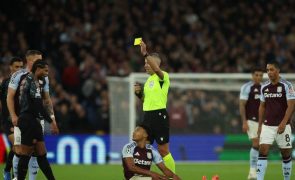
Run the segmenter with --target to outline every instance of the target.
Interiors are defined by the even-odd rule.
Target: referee
[[[143,101],[143,105],[144,117],[143,124],[148,127],[151,131],[151,145],[155,139],[158,146],[158,150],[160,154],[163,158],[165,164],[171,171],[175,173],[175,163],[173,158],[169,150],[169,119],[168,114],[166,110],[167,99],[170,82],[168,73],[160,69],[161,60],[160,56],[156,53],[148,54],[145,43],[142,40],[140,44],[141,48],[141,52],[145,59],[145,68],[146,72],[150,75],[145,84],[143,90],[139,84],[135,84],[135,95]]]

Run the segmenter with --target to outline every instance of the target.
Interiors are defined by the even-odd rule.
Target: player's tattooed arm
[[[51,132],[54,134],[58,134],[59,132],[59,128],[58,128],[54,114],[53,106],[50,96],[49,92],[44,92],[44,106],[46,110],[50,116],[51,120],[52,118],[52,123],[50,124],[51,128]]]
[[[54,116],[54,112],[52,102],[50,98],[49,92],[45,92],[44,95],[44,104],[45,108],[50,116]]]

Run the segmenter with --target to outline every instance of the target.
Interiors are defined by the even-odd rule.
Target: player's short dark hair
[[[42,52],[37,50],[28,50],[26,53],[25,57],[26,55],[26,57],[34,55],[42,55]]]
[[[140,124],[137,126],[143,128],[146,132],[148,136],[147,139],[147,140],[151,142],[151,131],[149,127],[143,124]]]
[[[45,68],[48,64],[45,60],[39,59],[35,61],[32,67],[32,72],[35,73],[38,67],[39,68],[43,68],[41,69]]]
[[[13,63],[18,62],[23,62],[23,60],[19,57],[12,57],[9,62],[9,65],[13,65]]]
[[[274,60],[270,60],[272,61],[268,61],[267,64],[270,64],[275,66],[275,68],[280,69],[280,65],[278,61]]]
[[[258,67],[255,67],[251,69],[251,73],[254,74],[256,72],[262,72],[266,71],[262,68]]]

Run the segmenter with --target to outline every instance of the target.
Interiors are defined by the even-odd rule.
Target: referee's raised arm
[[[150,55],[147,51],[146,46],[146,45],[142,40],[140,44],[141,48],[141,52],[142,54],[145,58],[146,63],[149,64],[149,65],[153,71],[154,72],[155,72],[160,79],[163,80],[164,76],[164,74],[160,68],[161,59],[160,58],[158,54],[154,53]]]

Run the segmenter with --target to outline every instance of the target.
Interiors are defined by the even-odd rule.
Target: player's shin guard
[[[256,171],[258,157],[259,155],[259,151],[256,149],[252,147],[250,151],[250,171],[256,170],[254,171]]]
[[[17,180],[24,180],[26,176],[28,168],[28,164],[30,159],[30,156],[22,155],[21,155],[19,159],[18,166],[17,170],[18,168]]]
[[[259,154],[258,160],[257,163],[257,180],[264,180],[264,176],[266,171],[267,165],[267,156]]]
[[[14,153],[12,149],[11,149],[7,157],[6,165],[4,169],[5,172],[10,172],[12,167],[12,163],[14,155]]]
[[[29,180],[36,180],[38,170],[39,170],[38,162],[37,161],[37,157],[33,156],[31,156],[29,163]]]
[[[174,173],[175,173],[175,162],[170,152],[169,154],[168,154],[164,157],[163,158],[165,166],[169,169]]]
[[[53,173],[47,158],[46,155],[47,154],[41,156],[37,156],[37,159],[39,166],[43,173],[46,177],[49,180],[55,180]]]
[[[13,158],[13,171],[14,177],[17,177],[18,171],[18,165],[20,156],[19,155],[15,153],[14,157]]]
[[[282,168],[283,172],[284,180],[290,180],[291,176],[292,166],[292,160],[290,155],[289,157],[285,157],[285,159],[283,156]]]

